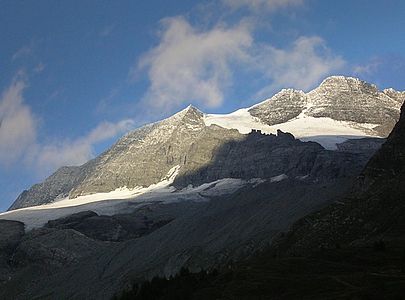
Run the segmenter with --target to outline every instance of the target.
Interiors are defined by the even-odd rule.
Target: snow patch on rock
[[[366,123],[362,124],[344,121],[339,121],[324,117],[318,118],[308,116],[303,113],[297,117],[287,122],[270,126],[262,123],[248,112],[249,108],[241,109],[229,114],[208,114],[204,116],[204,121],[207,126],[216,125],[229,129],[236,129],[242,134],[246,134],[250,133],[252,129],[260,130],[264,133],[269,134],[276,134],[278,129],[283,131],[291,133],[297,138],[303,141],[312,141],[317,142],[327,149],[332,150],[337,150],[336,144],[341,143],[349,139],[356,139],[366,137],[376,137],[376,135],[364,133],[368,130],[379,125]]]

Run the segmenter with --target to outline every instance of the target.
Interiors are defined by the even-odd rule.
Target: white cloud
[[[94,157],[94,146],[101,142],[108,140],[128,131],[134,127],[134,122],[128,119],[120,121],[116,123],[102,122],[85,136],[70,140],[58,140],[48,143],[40,143],[37,138],[38,125],[37,118],[32,112],[29,106],[24,103],[23,92],[27,85],[23,73],[19,72],[10,85],[2,93],[0,99],[0,165],[5,166],[10,166],[19,161],[23,161],[37,173],[41,175],[46,175],[53,171],[57,168],[66,165],[79,165]]]
[[[36,139],[36,132],[37,124],[36,119],[31,110],[23,101],[23,92],[26,86],[24,75],[20,72],[13,80],[10,86],[4,90],[0,98],[0,165],[10,165],[20,158],[34,143]]]
[[[268,45],[255,50],[259,53],[255,56],[256,67],[262,71],[264,78],[268,78],[271,84],[258,93],[258,95],[268,97],[273,92],[281,88],[292,88],[306,90],[312,88],[327,76],[336,72],[344,66],[345,62],[343,58],[333,53],[326,45],[325,41],[321,38],[317,36],[311,37],[301,37],[294,41],[291,47],[285,49],[281,49]]]
[[[273,11],[287,7],[290,7],[302,5],[304,1],[302,0],[223,0],[224,4],[233,9],[238,9],[242,7],[246,7],[255,12],[262,11]]]
[[[14,61],[18,59],[23,57],[30,56],[33,52],[33,42],[30,43],[32,44],[23,46],[15,52],[12,56],[12,61]]]
[[[345,64],[344,59],[333,52],[322,38],[317,36],[307,37],[299,37],[289,46],[285,48],[278,48],[269,43],[261,43],[254,40],[254,23],[242,22],[232,27],[222,25],[217,25],[204,31],[196,29],[182,17],[164,19],[159,44],[142,56],[138,63],[132,70],[132,74],[138,75],[140,71],[146,70],[149,78],[150,84],[142,102],[143,106],[152,111],[156,114],[157,110],[163,114],[172,112],[186,104],[193,103],[203,108],[211,108],[220,106],[223,102],[224,96],[227,90],[232,84],[233,75],[240,70],[252,72],[252,78],[265,80],[270,83],[255,95],[259,97],[267,97],[282,88],[289,87],[306,90],[312,88],[327,76],[339,71]],[[282,5],[277,1],[265,1],[266,5]],[[301,2],[293,1],[289,4]]]
[[[234,27],[219,25],[207,31],[201,31],[194,28],[182,16],[163,20],[160,44],[148,52],[142,57],[135,69],[135,73],[146,68],[149,76],[150,86],[144,100],[148,102],[148,105],[168,112],[174,107],[179,107],[184,103],[197,103],[205,107],[217,107],[223,103],[224,91],[231,81],[230,64],[234,61],[240,61],[247,58],[247,49],[252,45],[252,38],[248,23],[242,23]]]
[[[37,64],[34,69],[33,69],[35,73],[41,73],[45,68],[45,64],[44,64],[41,62]]]
[[[353,71],[355,75],[359,76],[372,75],[377,72],[379,68],[382,64],[382,62],[381,60],[377,58],[373,58],[367,63],[363,65],[358,65],[354,67]]]

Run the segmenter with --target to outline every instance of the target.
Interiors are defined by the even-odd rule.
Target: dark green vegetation
[[[405,299],[405,108],[403,107],[400,120],[382,147],[373,157],[355,183],[350,194],[331,205],[298,221],[287,234],[282,236],[266,251],[234,267],[221,270],[218,274],[202,276],[185,272],[168,281],[155,279],[136,288],[124,295],[125,299]],[[175,297],[180,294],[183,298]]]
[[[323,250],[306,257],[274,257],[273,253],[269,251],[236,266],[226,268],[219,272],[214,272],[207,274],[203,272],[194,274],[184,271],[170,280],[155,278],[151,281],[139,285],[135,285],[133,289],[124,293],[119,299],[265,299],[404,299],[405,287],[405,248],[387,244],[385,250],[374,246],[358,248],[336,249]]]

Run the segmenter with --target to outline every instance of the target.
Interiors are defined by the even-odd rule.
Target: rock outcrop
[[[84,211],[56,220],[50,220],[45,226],[48,228],[53,228],[61,230],[68,229],[73,229],[87,236],[96,240],[105,241],[117,242],[135,239],[148,234],[172,221],[172,219],[167,217],[150,219],[145,215],[133,214],[117,214],[112,216],[102,215],[101,216],[91,211]]]
[[[248,112],[253,116],[258,118],[264,123],[269,125],[273,125],[283,123],[288,121],[300,115],[307,105],[308,101],[306,94],[302,91],[298,91],[290,89],[283,89],[278,93],[272,97],[272,98],[254,106]]]

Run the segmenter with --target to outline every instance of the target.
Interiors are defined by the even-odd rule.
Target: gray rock
[[[10,210],[26,207],[39,205],[49,203],[55,201],[55,199],[62,198],[68,196],[70,191],[86,177],[87,173],[91,172],[92,168],[92,161],[91,161],[79,167],[74,166],[70,167],[62,167],[49,177],[42,183],[36,184],[28,190],[23,191],[9,209]]]
[[[371,155],[377,151],[382,145],[386,140],[387,139],[375,138],[365,138],[361,139],[351,139],[339,144],[337,144],[338,151],[354,153],[364,153],[371,154]]]
[[[66,217],[55,220],[49,220],[47,224],[46,223],[46,227],[63,229],[72,228],[76,225],[81,223],[83,220],[91,217],[98,216],[96,212],[90,211],[83,211],[68,216]]]
[[[307,104],[307,95],[303,92],[290,89],[284,89],[272,97],[272,98],[257,105],[250,109],[249,112],[250,114],[259,119],[264,123],[269,125],[273,125],[283,123],[298,116],[305,108]]]
[[[172,221],[172,217],[150,219],[144,214],[135,213],[127,214],[120,214],[112,216],[108,216],[104,215],[100,216],[92,211],[83,211],[58,219],[49,221],[45,226],[49,228],[64,229],[73,229],[89,237],[97,240],[117,242],[138,238],[144,235],[148,234]]]
[[[67,229],[59,230],[51,228],[34,229],[25,235],[18,246],[13,256],[13,263],[19,267],[36,264],[49,267],[52,271],[56,268],[63,267],[76,263],[82,258],[87,257],[95,253],[101,253],[105,246],[102,242],[96,241],[72,229]]]

